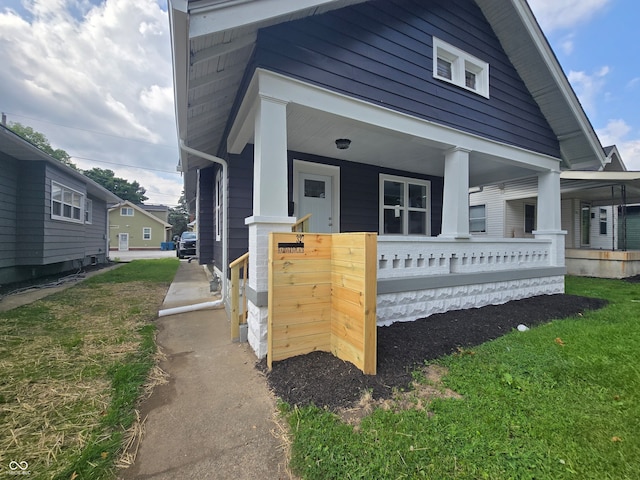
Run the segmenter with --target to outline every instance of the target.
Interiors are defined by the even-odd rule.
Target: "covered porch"
[[[366,169],[373,167],[401,172],[403,176],[379,174],[373,187],[377,203],[363,206],[360,213],[380,219],[375,225],[378,235],[376,260],[377,280],[377,323],[381,325],[413,320],[449,310],[469,308],[543,294],[564,292],[564,234],[560,222],[560,176],[558,159],[494,141],[377,106],[267,71],[258,69],[245,93],[228,138],[227,148],[231,154],[240,155],[249,144],[253,144],[253,215],[245,219],[249,237],[249,277],[245,292],[248,302],[248,339],[259,358],[266,354],[268,303],[268,234],[289,231],[297,219],[309,213],[318,218],[320,212],[328,212],[326,220],[311,226],[311,232],[322,233],[353,231],[353,207],[345,201],[347,191],[363,187],[345,184],[345,176],[340,174],[347,164]],[[532,175],[537,177],[538,207],[537,229],[531,239],[495,238],[472,238],[469,229],[469,187]],[[320,191],[312,170],[306,178],[293,158],[331,159],[331,165],[316,163],[334,170]],[[306,188],[308,196],[330,201],[328,210],[314,210],[313,204],[302,202]],[[433,182],[412,178],[438,178],[442,189],[434,193],[429,188]],[[425,198],[423,202],[412,202],[409,193],[412,189]],[[350,140],[348,148],[336,148],[338,139]]]

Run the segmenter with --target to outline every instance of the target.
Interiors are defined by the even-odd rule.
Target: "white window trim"
[[[222,182],[222,169],[219,169],[216,175],[215,184],[215,209],[214,213],[215,217],[215,241],[220,243],[222,234],[222,221],[223,201]]]
[[[480,95],[489,99],[489,64],[443,41],[436,37],[433,37],[433,77],[437,79],[457,86]],[[438,58],[445,60],[451,64],[452,75],[451,79],[438,75]],[[466,85],[465,74],[468,71],[476,75],[476,88],[471,88]]]
[[[92,200],[90,199],[85,199],[84,218],[85,225],[86,224],[92,224],[92,210],[93,212],[92,204]]]
[[[120,210],[120,216],[133,217],[134,215],[134,209],[131,207],[121,207]],[[122,213],[126,210],[128,213],[130,210],[131,214],[130,215],[127,213]]]
[[[406,236],[414,237],[418,236],[422,237],[431,235],[431,181],[408,177],[403,177],[385,174],[379,174],[379,235]],[[403,182],[405,185],[412,184],[426,187],[425,222],[425,234],[409,234],[408,230],[409,214],[403,215],[403,233],[399,234],[384,233],[384,213],[385,209],[384,200],[384,181]],[[406,212],[413,211],[420,211],[424,209],[410,207],[408,199],[409,191],[408,186],[404,190],[404,206],[400,208]]]
[[[152,239],[152,231],[151,227],[143,227],[142,230],[142,239],[147,241]],[[148,239],[147,236],[147,230],[148,232]]]
[[[55,181],[51,181],[51,199],[50,203],[51,213],[51,218],[55,220],[59,220],[68,222],[81,224],[84,223],[84,211],[85,195],[80,192]],[[53,189],[55,185],[62,190],[62,201],[60,202],[61,206],[61,213],[64,213],[64,205],[69,205],[73,213],[73,208],[77,208],[72,204],[64,203],[64,192],[65,190],[80,197],[80,218],[66,217],[68,216],[54,214],[54,206]]]

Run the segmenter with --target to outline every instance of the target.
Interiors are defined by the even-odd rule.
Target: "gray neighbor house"
[[[7,284],[43,276],[69,271],[93,264],[105,263],[108,259],[108,227],[107,204],[121,201],[117,196],[72,168],[65,165],[28,142],[4,126],[0,125],[0,235],[0,284]]]

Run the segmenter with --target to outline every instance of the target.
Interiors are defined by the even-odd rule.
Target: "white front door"
[[[128,251],[129,249],[129,234],[127,233],[119,233],[118,236],[118,250],[121,251]]]
[[[332,204],[333,195],[332,188],[332,180],[331,176],[319,175],[301,172],[299,175],[298,195],[299,201],[299,206],[298,219],[308,214],[312,215],[309,221],[309,231],[316,233],[329,233],[333,232]]]

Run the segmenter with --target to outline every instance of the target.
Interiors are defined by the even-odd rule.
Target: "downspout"
[[[223,298],[226,293],[228,262],[228,251],[227,247],[228,239],[228,230],[227,226],[228,220],[227,216],[228,202],[227,182],[228,168],[227,162],[223,159],[218,157],[192,148],[185,145],[184,141],[181,137],[179,140],[180,149],[185,152],[216,164],[221,165],[223,172],[223,183],[222,187],[223,203],[222,227],[223,231],[222,238],[222,279],[221,290]]]

